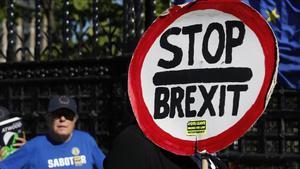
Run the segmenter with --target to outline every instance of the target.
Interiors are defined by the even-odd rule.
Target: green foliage
[[[0,1],[0,22],[2,22],[6,16],[6,10],[5,1]]]
[[[167,9],[168,9],[170,4],[169,0],[157,0],[156,3],[156,13],[158,17],[161,13],[162,13]]]
[[[72,0],[72,4],[73,4],[75,9],[79,11],[82,11],[89,10],[92,4],[91,3],[93,2],[89,1],[85,0],[86,1],[80,0]]]
[[[93,38],[94,32],[93,27],[93,6],[94,8],[93,0],[70,0],[70,14],[69,16],[70,20],[69,24],[71,31],[71,39],[68,44],[70,54],[69,58],[77,58],[79,51],[85,55],[85,54],[89,55],[93,50],[97,50],[97,55],[113,56],[120,55],[123,44],[123,32],[125,27],[124,22],[124,10],[121,2],[116,4],[117,0],[101,0],[98,7],[99,11],[99,19],[100,33],[98,39],[97,44],[93,43]],[[46,35],[52,37],[51,41],[52,43],[51,58],[57,59],[61,57],[63,46],[62,47],[63,38],[62,33],[64,28],[65,22],[63,19],[66,15],[64,7],[64,1],[56,0],[42,0],[42,11],[43,17],[49,17],[48,23],[50,26],[52,31],[52,35]],[[35,14],[34,9],[16,5],[15,10],[15,18],[20,17],[26,18],[28,22]],[[158,15],[164,11],[169,7],[169,0],[156,0],[156,14]],[[5,0],[0,0],[0,23],[6,16],[6,11]],[[47,60],[49,56],[49,50],[41,52],[41,60]]]

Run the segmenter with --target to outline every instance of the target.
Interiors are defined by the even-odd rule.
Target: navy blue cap
[[[0,121],[2,121],[8,119],[10,115],[10,113],[7,108],[6,108],[2,106],[0,106]]]
[[[77,114],[77,105],[75,100],[74,99],[67,96],[56,96],[52,98],[49,102],[48,109],[48,113],[51,113],[56,111],[60,109],[65,109],[69,110],[75,114]]]

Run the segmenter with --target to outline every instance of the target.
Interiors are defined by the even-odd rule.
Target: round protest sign
[[[168,14],[157,18],[144,34],[139,43],[133,55],[129,69],[128,86],[130,101],[136,118],[141,129],[150,140],[159,146],[176,154],[185,155],[190,155],[204,150],[210,153],[222,150],[244,134],[255,122],[264,111],[276,81],[278,58],[277,43],[272,31],[264,19],[253,9],[237,0],[209,0],[207,1],[198,1],[182,6],[175,6],[170,9]]]

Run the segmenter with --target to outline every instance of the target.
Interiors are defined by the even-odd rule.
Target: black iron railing
[[[49,98],[56,95],[69,95],[75,98],[78,103],[78,110],[80,118],[77,127],[90,132],[100,140],[99,143],[106,148],[111,141],[113,134],[117,132],[127,122],[122,119],[130,112],[130,105],[128,104],[127,89],[127,79],[126,75],[129,59],[120,58],[108,59],[94,60],[60,61],[45,62],[11,63],[0,64],[0,102],[2,106],[6,106],[14,116],[19,116],[24,118],[26,132],[29,138],[30,138],[45,131],[44,115],[46,111]]]
[[[0,34],[4,37],[0,42],[0,46],[8,46],[2,51],[2,56],[7,62],[22,61],[41,61],[63,59],[72,59],[110,57],[131,55],[138,41],[145,29],[155,18],[155,0],[138,0],[110,1],[88,0],[83,3],[73,0],[56,1],[46,0],[17,1],[13,0],[6,0],[1,2],[2,10],[6,10],[6,17],[1,19],[0,22],[4,22],[6,26],[7,34],[0,30]],[[17,19],[21,19],[21,23],[16,23]],[[16,31],[19,26],[22,30]]]

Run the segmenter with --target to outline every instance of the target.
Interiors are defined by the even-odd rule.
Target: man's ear
[[[76,123],[79,117],[77,113],[75,116],[75,121]]]

